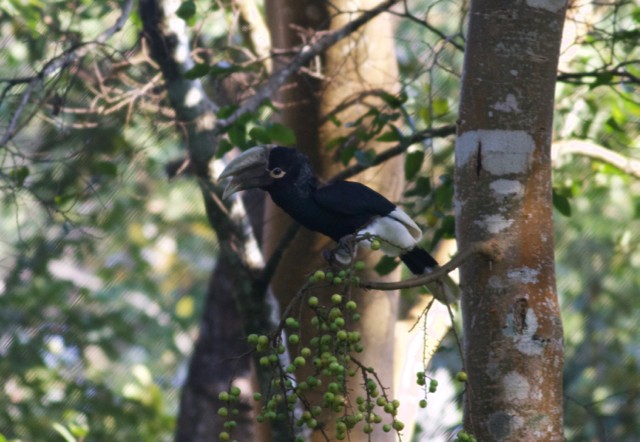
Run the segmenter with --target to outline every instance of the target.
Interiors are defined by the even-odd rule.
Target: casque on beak
[[[262,187],[268,185],[273,181],[267,169],[269,160],[269,154],[272,148],[269,146],[258,146],[249,149],[240,154],[229,163],[217,179],[222,180],[231,177],[223,193],[223,198],[225,199],[234,193],[243,190]]]

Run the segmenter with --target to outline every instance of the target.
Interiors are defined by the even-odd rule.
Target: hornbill
[[[339,244],[333,256],[343,264],[348,263],[352,257],[350,242],[370,247],[373,241],[378,240],[382,251],[389,256],[399,256],[412,273],[419,275],[429,272],[438,267],[436,260],[426,251],[417,245],[422,235],[421,230],[407,214],[379,193],[360,183],[347,181],[338,181],[320,186],[314,174],[309,158],[298,150],[280,146],[266,145],[251,148],[242,153],[226,166],[219,179],[231,178],[224,191],[223,199],[240,190],[259,188],[268,192],[274,202],[297,222],[308,229],[324,234]],[[433,283],[428,285],[432,293],[440,300],[449,303],[457,301],[460,289],[448,276],[442,279],[442,284]]]

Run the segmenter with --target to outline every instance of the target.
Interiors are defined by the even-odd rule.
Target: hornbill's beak
[[[266,186],[273,181],[268,170],[269,154],[272,148],[269,146],[258,146],[249,149],[240,154],[230,162],[219,176],[219,180],[231,177],[223,193],[223,200],[237,191]]]

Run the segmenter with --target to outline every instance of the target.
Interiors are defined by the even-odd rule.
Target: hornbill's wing
[[[403,211],[380,194],[366,186],[355,182],[339,181],[320,188],[314,192],[313,197],[317,204],[325,210],[340,215],[344,222],[349,223],[349,234],[354,234],[359,231],[381,236],[385,240],[397,245],[402,249],[412,248],[420,238],[422,234],[420,229],[412,219]],[[386,253],[391,254],[389,249]]]
[[[366,186],[357,182],[343,181],[339,181],[319,188],[314,192],[313,197],[319,206],[328,211],[348,216],[358,216],[362,215],[377,216],[384,216],[395,210],[396,206],[380,194]]]

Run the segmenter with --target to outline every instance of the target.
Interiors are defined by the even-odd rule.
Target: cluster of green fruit
[[[282,355],[287,351],[280,335],[272,336],[252,334],[248,336],[248,341],[258,354],[258,364],[271,371],[271,385],[267,394],[254,393],[254,399],[263,402],[263,406],[256,418],[258,422],[280,422],[310,429],[325,429],[322,421],[327,412],[339,415],[335,420],[335,439],[346,440],[349,431],[360,425],[364,433],[372,433],[375,425],[380,424],[383,431],[401,431],[405,425],[396,418],[400,402],[387,398],[383,386],[379,385],[374,368],[363,366],[354,356],[363,351],[360,332],[352,330],[352,325],[361,319],[357,303],[336,292],[325,301],[321,301],[317,296],[307,296],[305,304],[313,313],[309,326],[305,327],[304,332],[312,334],[306,345],[302,344],[300,320],[290,316],[284,319],[282,325],[286,331],[290,353],[290,362],[282,363]],[[363,393],[354,404],[348,401],[347,378],[360,375],[363,380]],[[220,399],[228,404],[218,410],[222,417],[233,416],[234,411],[233,402],[238,400],[231,390]],[[230,419],[225,422],[225,431],[220,434],[220,440],[229,440],[236,421]],[[355,263],[353,267],[361,270],[365,264]],[[322,400],[312,401],[311,396]],[[338,274],[332,278],[347,276]],[[300,407],[303,413],[295,413]],[[390,417],[383,419],[384,414]]]

